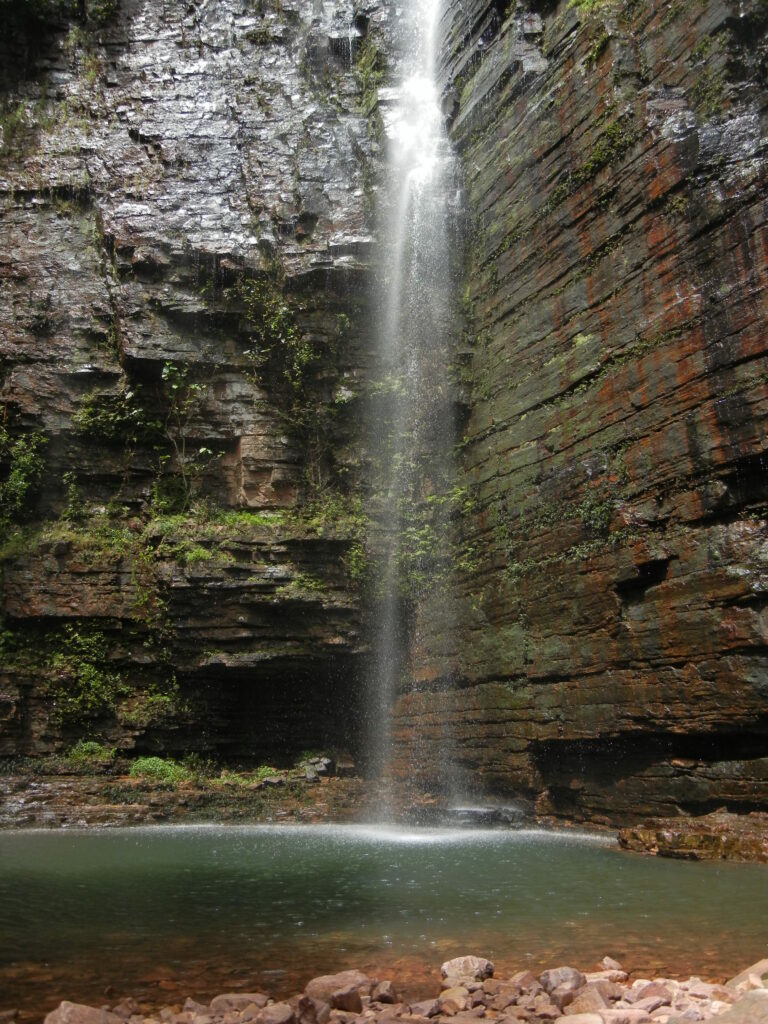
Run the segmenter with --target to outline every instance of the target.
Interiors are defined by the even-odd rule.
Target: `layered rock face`
[[[0,52],[5,77],[1,152],[0,338],[6,543],[3,552],[3,662],[0,677],[0,753],[42,754],[90,734],[129,749],[196,750],[260,758],[350,740],[360,653],[359,397],[369,356],[367,259],[375,140],[362,107],[359,56],[370,18],[356,19],[349,2],[175,3],[125,0],[118,5],[39,5],[47,14],[9,19]]]
[[[428,780],[438,774],[436,750],[450,742],[469,788],[535,797],[541,810],[584,818],[618,820],[645,814],[757,808],[768,798],[767,499],[766,254],[766,12],[765,5],[585,2],[507,5],[476,1],[445,11],[443,72],[453,140],[462,158],[471,226],[466,289],[467,349],[457,361],[473,392],[461,458],[475,505],[463,522],[463,541],[476,566],[458,579],[463,625],[449,654],[436,622],[416,657],[416,675],[438,680],[446,692],[428,688],[402,698],[398,707],[401,766],[414,757]]]
[[[381,109],[392,97],[381,89],[398,9],[336,0],[167,4],[152,0],[124,0],[41,20],[10,19],[0,47],[4,91],[0,159],[0,362],[4,519],[0,754],[41,755],[93,735],[126,750],[210,753],[259,761],[326,744],[361,745],[365,649],[359,582],[365,571],[363,492],[370,486],[361,398],[375,374],[370,273]],[[467,2],[443,8],[441,76],[452,139],[462,162],[467,229],[464,339],[454,366],[463,413],[454,586],[449,602],[444,577],[415,611],[414,684],[395,707],[397,770],[427,785],[534,798],[543,812],[600,820],[765,806],[768,795],[768,703],[766,473],[766,10],[761,3]]]

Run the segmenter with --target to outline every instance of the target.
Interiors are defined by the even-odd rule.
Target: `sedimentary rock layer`
[[[463,542],[475,565],[457,580],[463,623],[450,648],[435,621],[415,657],[415,675],[452,689],[437,696],[428,687],[399,701],[401,767],[413,756],[427,779],[436,780],[442,750],[452,743],[468,785],[537,797],[542,810],[613,820],[649,813],[755,808],[768,798],[766,445],[767,363],[765,7],[758,4],[574,3],[449,5],[444,17],[443,79],[453,138],[463,162],[470,227],[466,281],[467,345],[457,364],[472,394],[461,457],[474,505],[463,521]]]
[[[349,741],[360,651],[360,602],[353,550],[359,543],[359,395],[369,350],[368,265],[375,140],[362,104],[358,56],[371,16],[356,24],[350,3],[162,3],[146,0],[84,5],[61,3],[15,5],[0,45],[3,83],[0,155],[0,392],[3,410],[2,479],[28,489],[3,492],[15,523],[3,518],[3,662],[0,680],[0,752],[43,755],[85,734],[139,749],[204,750],[254,758]]]

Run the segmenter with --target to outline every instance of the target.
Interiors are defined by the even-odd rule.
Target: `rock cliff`
[[[459,579],[462,628],[448,657],[429,635],[417,657],[416,674],[436,682],[399,701],[401,749],[412,749],[428,779],[439,770],[429,736],[452,736],[456,756],[472,783],[504,793],[527,793],[544,811],[608,821],[645,814],[758,808],[768,797],[766,445],[766,213],[766,8],[760,4],[573,1],[569,3],[451,5],[444,18],[443,72],[452,137],[462,159],[471,225],[465,298],[469,329],[457,368],[473,390],[460,456],[474,505],[463,522],[463,540],[476,565]],[[454,686],[437,701],[431,691],[453,673]]]
[[[362,49],[370,18],[355,16],[349,3],[245,2],[174,4],[144,0],[82,5],[19,3],[7,19],[0,60],[5,70],[0,171],[3,236],[0,303],[4,473],[3,660],[0,688],[0,750],[4,754],[46,754],[82,735],[97,735],[125,749],[188,750],[262,758],[335,743],[348,745],[361,649],[358,580],[361,562],[359,399],[369,354],[368,266],[375,138],[362,103]]]
[[[360,581],[364,575],[368,465],[362,401],[375,374],[371,299],[384,80],[396,64],[394,5],[332,0],[230,0],[176,4],[147,0],[67,6],[63,1],[34,16],[10,16],[0,48],[4,73],[0,165],[0,353],[4,519],[0,754],[40,756],[95,734],[125,750],[209,753],[258,760],[322,745],[361,746],[366,643]],[[467,230],[463,339],[453,366],[462,413],[453,604],[458,624],[444,625],[444,589],[419,607],[411,673],[416,683],[395,708],[398,771],[438,787],[449,755],[466,790],[531,797],[542,812],[599,820],[764,807],[768,798],[768,538],[766,528],[766,213],[766,8],[762,2],[508,2],[445,4],[440,68],[451,137],[462,163]]]

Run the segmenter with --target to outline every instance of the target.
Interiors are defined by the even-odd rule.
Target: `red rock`
[[[522,990],[528,991],[539,986],[539,982],[535,975],[530,970],[526,970],[515,973],[509,980],[510,985],[517,986]]]
[[[581,1013],[587,1013],[598,1012],[608,1007],[608,1001],[600,990],[599,983],[588,984],[579,991],[569,1004],[564,1009],[565,1015],[569,1016]],[[558,990],[553,991],[553,999]]]
[[[359,989],[357,985],[353,984],[349,984],[336,989],[331,994],[331,1006],[336,1009],[358,1014],[361,1013],[363,1008]]]
[[[657,1005],[670,1005],[672,1002],[673,994],[667,986],[659,982],[652,982],[634,991],[633,989],[633,1002],[636,1003],[640,1000],[652,998],[658,998],[661,1002]]]

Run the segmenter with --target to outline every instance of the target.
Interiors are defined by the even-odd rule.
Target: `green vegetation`
[[[106,767],[113,762],[116,754],[116,748],[106,746],[94,740],[79,740],[64,756],[65,761],[74,767],[88,767],[97,769]]]
[[[0,529],[6,530],[11,523],[19,522],[28,512],[42,477],[44,468],[43,450],[48,440],[40,433],[26,433],[13,437],[5,426],[0,426],[0,465],[5,471],[4,478],[0,483]]]
[[[23,101],[8,106],[4,101],[0,109],[0,129],[2,133],[2,141],[0,145],[0,156],[4,156],[13,152],[17,151],[20,137],[27,120],[28,104]]]
[[[216,786],[223,786],[246,787],[253,786],[267,778],[276,777],[279,773],[277,769],[267,764],[259,765],[253,772],[241,772],[223,769],[219,775],[211,779],[212,784]]]
[[[191,546],[181,549],[178,559],[183,565],[188,566],[213,560],[215,556],[213,552],[209,549],[197,544],[192,544]]]
[[[401,596],[408,601],[448,583],[454,572],[470,573],[476,570],[478,562],[476,548],[461,538],[461,521],[475,509],[475,502],[467,487],[455,485],[450,490],[430,495],[424,499],[402,496],[398,502],[398,519],[401,524],[396,543],[397,578]]]
[[[308,594],[313,594],[324,593],[327,589],[326,583],[322,580],[309,574],[299,572],[294,575],[290,582],[278,588],[275,593],[279,598],[302,597]]]
[[[81,722],[115,711],[120,699],[128,693],[128,688],[119,673],[104,669],[109,660],[108,643],[104,634],[90,623],[66,624],[53,642],[55,647],[49,661],[53,676],[49,686],[55,717],[62,722]]]
[[[603,536],[607,536],[610,526],[611,519],[614,511],[614,501],[609,498],[600,500],[595,494],[590,493],[578,506],[578,513],[583,525],[593,533]]]
[[[138,757],[131,765],[129,773],[132,778],[141,778],[174,785],[191,780],[193,776],[192,771],[180,763],[170,758],[164,759],[157,756]]]
[[[568,7],[577,10],[580,15],[592,15],[609,9],[618,6],[617,0],[570,0]]]
[[[210,780],[212,785],[219,786],[247,787],[253,785],[255,781],[252,777],[242,773],[229,770],[222,770],[219,775]]]
[[[385,81],[387,70],[386,54],[373,35],[369,34],[363,41],[358,52],[356,67],[362,98],[362,110],[370,117],[376,105],[378,97],[378,88]]]
[[[171,714],[180,710],[178,695],[178,688],[174,678],[171,682],[170,692],[162,692],[158,691],[142,692],[136,694],[120,706],[118,717],[121,723],[130,727],[146,728],[151,725],[163,721]]]
[[[210,448],[202,446],[196,449],[191,445],[191,424],[194,416],[199,413],[203,397],[208,388],[207,384],[193,380],[189,367],[166,361],[162,367],[161,386],[165,408],[162,432],[173,454],[160,456],[161,471],[156,481],[153,496],[153,504],[159,512],[179,512],[188,509],[191,500],[193,485],[216,456]],[[172,476],[166,472],[166,465],[171,470]]]
[[[585,65],[592,69],[597,63],[610,42],[610,36],[608,32],[603,29],[594,40],[585,58]]]
[[[370,564],[367,542],[370,525],[370,520],[359,495],[348,495],[330,491],[285,515],[286,522],[301,531],[321,537],[326,535],[347,537],[349,544],[344,559],[348,579],[359,586],[366,580]]]
[[[73,423],[78,432],[104,442],[135,445],[139,443],[157,443],[163,435],[163,422],[147,413],[147,398],[141,390],[125,386],[116,394],[94,393],[82,403],[73,418]]]

